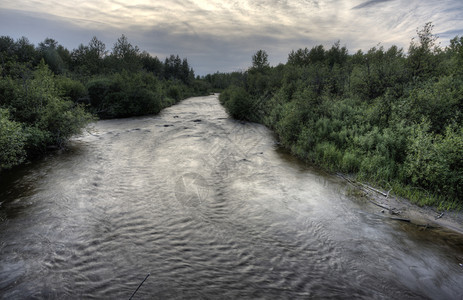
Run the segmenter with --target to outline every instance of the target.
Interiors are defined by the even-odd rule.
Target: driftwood
[[[370,202],[375,205],[384,209],[387,209],[388,210],[390,214],[395,215],[400,215],[401,213],[400,211],[395,208],[391,208],[378,203],[370,199],[369,198],[369,202]]]
[[[444,214],[444,213],[443,211],[440,215],[435,217],[436,220],[442,218]]]
[[[381,191],[366,184],[355,181],[351,179],[340,173],[336,174],[354,186],[368,193],[368,192],[372,191],[377,193],[387,198],[388,198],[390,193],[393,189],[390,190],[386,193]],[[398,214],[402,213],[395,208],[391,208],[383,205],[371,199],[368,199],[371,203],[375,205],[384,209],[388,210],[390,214],[396,215],[400,215]]]
[[[392,189],[387,192],[384,192],[372,187],[372,186],[362,183],[355,181],[351,179],[340,173],[338,173],[338,176],[342,177],[342,178],[350,183],[355,186],[363,189],[373,191],[387,198],[388,198],[390,193],[392,190]]]
[[[384,192],[368,185],[351,179],[342,174],[338,173],[337,175],[339,176],[355,187],[367,193],[374,192],[388,198],[390,193],[392,189],[387,192]],[[434,229],[439,228],[439,226],[433,225],[428,224],[430,223],[423,224],[419,224],[412,220],[406,217],[389,217],[389,219],[401,222],[404,222],[412,224],[418,227],[423,227],[419,230]],[[369,197],[367,197],[369,202],[383,209],[382,211],[384,214],[384,210],[388,210],[391,215],[395,215],[399,216],[403,213],[395,208],[391,208],[383,204],[379,203],[375,201]],[[443,217],[444,213],[442,213],[435,217],[436,220]]]
[[[390,190],[386,193],[372,187],[368,185],[362,183],[361,185],[365,188],[375,192],[382,195],[387,198],[388,198],[390,193],[392,190],[392,189]]]

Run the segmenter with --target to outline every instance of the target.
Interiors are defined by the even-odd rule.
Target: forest
[[[252,66],[244,72],[218,73],[206,76],[206,80],[215,87],[224,89],[220,96],[220,101],[234,118],[262,123],[276,132],[281,144],[301,159],[322,167],[331,172],[343,174],[351,178],[372,184],[396,195],[405,197],[420,205],[433,205],[443,209],[462,208],[463,188],[463,37],[454,37],[446,47],[440,47],[431,22],[417,30],[417,36],[411,40],[407,53],[394,45],[387,49],[379,45],[364,52],[360,50],[352,54],[337,41],[330,49],[321,45],[289,52],[287,63],[273,67],[269,65],[267,52],[263,50],[257,51],[252,58]]]
[[[90,122],[100,118],[117,118],[158,113],[162,109],[190,96],[207,94],[208,87],[203,80],[197,79],[186,58],[182,59],[177,55],[171,55],[163,61],[131,44],[123,34],[109,51],[105,44],[95,37],[86,45],[82,44],[70,51],[49,37],[35,47],[25,36],[17,40],[7,36],[0,36],[0,170],[8,169],[45,154],[51,149],[63,148],[70,137],[78,133]]]

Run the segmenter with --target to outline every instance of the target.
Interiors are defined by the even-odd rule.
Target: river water
[[[133,299],[294,299],[298,298],[463,299],[463,239],[460,235],[444,231],[428,230],[391,220],[382,214],[367,212],[362,201],[348,195],[346,184],[341,180],[303,164],[280,150],[272,133],[261,125],[239,122],[229,118],[215,96],[188,99],[163,111],[159,116],[99,121],[71,142],[68,150],[17,170],[0,178],[0,294],[3,299],[128,299],[146,276],[150,274]]]

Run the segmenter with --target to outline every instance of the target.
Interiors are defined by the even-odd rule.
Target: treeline
[[[86,45],[81,44],[71,52],[53,39],[47,38],[36,46],[30,43],[26,37],[15,40],[7,36],[0,36],[0,170],[10,168],[36,156],[41,155],[51,148],[63,147],[68,139],[97,117],[104,118],[124,117],[158,113],[163,108],[169,106],[186,97],[208,93],[208,84],[196,77],[186,58],[172,55],[163,61],[132,45],[123,34],[110,51],[106,49],[106,45],[95,37]]]
[[[338,41],[329,50],[320,45],[309,49],[300,49],[289,54],[287,63],[273,67],[269,66],[266,52],[261,50],[252,57],[252,66],[237,78],[236,74],[214,74],[209,78],[211,82],[228,79],[230,84],[219,97],[221,101],[231,115],[235,118],[264,123],[277,133],[282,144],[302,159],[318,164],[332,171],[350,174],[361,180],[370,182],[424,205],[431,204],[448,208],[463,205],[463,37],[455,37],[444,50],[436,43],[437,37],[432,32],[433,25],[428,22],[411,42],[407,53],[395,46],[386,49],[382,46],[374,47],[366,52],[359,51],[351,55]]]

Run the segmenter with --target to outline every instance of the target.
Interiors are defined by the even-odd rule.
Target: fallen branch
[[[368,200],[373,204],[377,206],[388,210],[391,211],[391,208],[385,206],[374,201],[370,199]]]
[[[382,195],[387,198],[389,196],[389,192],[387,193],[385,193],[368,185],[364,184],[361,185],[366,188]]]
[[[387,198],[388,198],[390,193],[393,190],[391,189],[386,193],[381,191],[366,184],[355,181],[351,179],[340,173],[338,173],[338,177],[339,176],[353,185],[358,187],[361,188],[373,191],[382,195]]]

